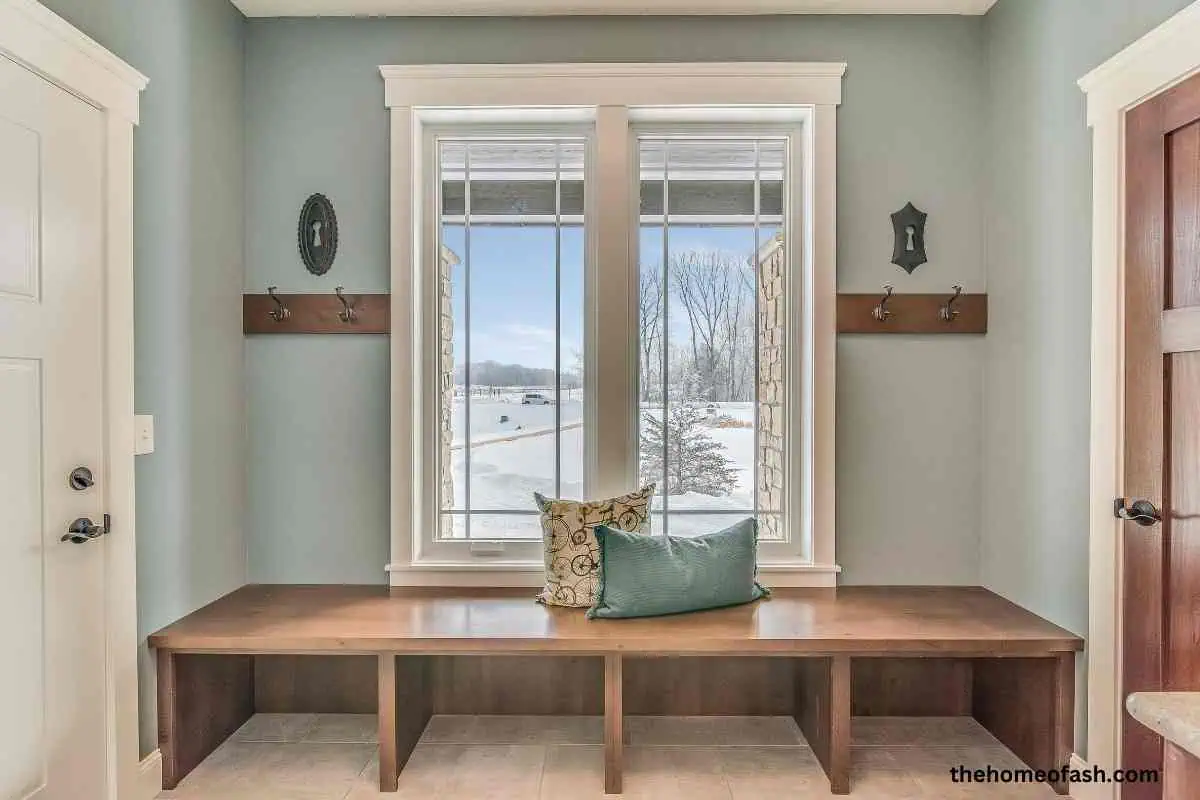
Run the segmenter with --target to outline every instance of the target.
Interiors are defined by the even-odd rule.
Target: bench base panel
[[[472,715],[602,715],[604,709],[602,656],[429,656],[435,714]],[[768,657],[626,657],[624,677],[626,715],[681,716],[791,716],[796,706],[792,659]],[[376,713],[376,656],[254,655],[254,706],[257,713]],[[968,716],[972,714],[973,671],[971,659],[937,658],[853,658],[852,663],[853,716]]]

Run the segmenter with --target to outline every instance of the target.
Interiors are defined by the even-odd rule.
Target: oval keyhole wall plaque
[[[308,271],[315,275],[323,275],[329,271],[335,258],[338,242],[338,232],[336,216],[332,204],[326,196],[320,193],[311,195],[303,206],[300,216],[298,232],[298,243],[301,256]]]

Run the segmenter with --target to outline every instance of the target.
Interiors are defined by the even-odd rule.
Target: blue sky
[[[471,362],[491,361],[552,369],[555,363],[555,237],[553,225],[491,226],[474,225],[471,230]],[[584,239],[582,227],[567,227],[562,230],[561,251],[563,366],[569,370],[583,343],[583,281]],[[754,251],[754,235],[752,227],[679,226],[673,223],[670,229],[670,251],[726,251],[748,259]],[[452,273],[454,303],[456,362],[464,361],[464,266],[461,262]],[[641,264],[662,264],[662,226],[643,226],[640,238]],[[465,261],[465,231],[462,226],[445,225],[442,242]],[[764,242],[775,229],[760,229],[760,237]]]

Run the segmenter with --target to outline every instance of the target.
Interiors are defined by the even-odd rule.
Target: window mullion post
[[[662,409],[661,435],[662,443],[661,505],[662,511],[662,531],[664,538],[670,534],[670,472],[671,468],[669,426],[669,405],[670,317],[670,189],[671,139],[663,139],[662,208],[662,264],[661,283],[663,334],[661,352],[660,378]]]
[[[588,259],[586,269],[587,297],[585,347],[585,427],[586,443],[585,490],[589,496],[613,496],[632,490],[636,481],[637,359],[637,321],[635,259],[637,220],[633,199],[636,185],[628,109],[624,106],[600,106],[597,110],[592,169],[588,178],[589,192],[586,206]]]
[[[555,418],[554,490],[556,497],[562,497],[562,418],[561,414],[562,402],[562,214],[562,180],[561,169],[562,157],[561,142],[555,142],[555,217],[554,222],[555,242]]]
[[[463,257],[464,291],[463,315],[464,331],[464,432],[463,436],[464,476],[465,539],[470,540],[472,531],[471,462],[472,435],[471,420],[472,395],[471,354],[472,333],[471,326],[472,307],[471,298],[472,270],[472,235],[471,224],[472,208],[471,161],[472,147],[469,141],[464,143],[464,253]]]

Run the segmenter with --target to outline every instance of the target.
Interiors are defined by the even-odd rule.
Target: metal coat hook
[[[884,322],[894,314],[887,309],[887,305],[893,294],[893,285],[887,284],[884,287],[886,293],[882,298],[879,304],[872,310],[872,315],[878,322]]]
[[[958,309],[954,308],[954,304],[960,299],[964,288],[960,285],[953,285],[954,293],[939,310],[939,318],[944,322],[948,323],[952,322],[959,316],[960,312]]]
[[[276,294],[277,286],[271,286],[266,289],[269,295],[277,307],[268,313],[271,319],[278,323],[290,318],[291,312],[283,302]]]
[[[338,285],[335,289],[335,294],[342,303],[344,310],[338,313],[338,318],[344,323],[349,324],[354,323],[357,319],[357,315],[353,306],[348,302],[343,293],[345,288]]]

